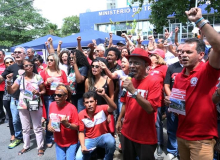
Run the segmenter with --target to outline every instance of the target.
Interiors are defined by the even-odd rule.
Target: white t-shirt
[[[68,72],[67,69],[68,71],[68,65],[59,63],[59,68],[65,72],[67,76]]]
[[[129,76],[125,74],[123,70],[118,70],[114,72],[117,73],[119,81],[119,91],[118,98],[120,98],[122,93],[122,89],[121,84],[122,86],[122,80],[120,80],[120,78]]]
[[[167,65],[170,65],[175,63],[179,61],[178,57],[175,57],[171,52],[167,51],[165,55],[165,57],[164,61],[165,61]]]

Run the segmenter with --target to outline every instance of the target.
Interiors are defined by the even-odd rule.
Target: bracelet
[[[200,28],[200,31],[204,25],[210,22],[208,20],[204,20],[198,27]]]
[[[195,22],[196,25],[203,19],[205,18],[201,17],[200,19]]]
[[[217,90],[220,88],[217,88],[216,91],[216,96],[219,97],[220,97],[220,95]]]
[[[70,122],[69,124],[70,125],[65,128],[70,128],[71,126]]]

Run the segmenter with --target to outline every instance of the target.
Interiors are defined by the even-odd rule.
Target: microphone
[[[131,72],[129,73],[127,78],[131,80],[134,76],[134,74],[135,73]],[[127,92],[127,91],[124,87],[122,91],[121,97],[125,97],[125,96]],[[123,86],[123,81],[122,84]]]

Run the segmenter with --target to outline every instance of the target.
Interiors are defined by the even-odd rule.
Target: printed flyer
[[[168,110],[175,113],[183,115],[186,115],[185,107],[185,103],[186,91],[181,89],[173,88],[172,87],[172,91],[170,97],[171,105],[170,103],[169,108]]]

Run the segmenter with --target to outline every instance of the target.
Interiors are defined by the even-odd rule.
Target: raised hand
[[[51,45],[53,40],[51,37],[50,38],[49,36],[48,41]]]
[[[45,46],[48,47],[48,42],[45,42]]]
[[[179,29],[177,26],[175,29],[175,33],[178,33]]]
[[[61,45],[62,43],[62,41],[59,41],[58,45]]]
[[[113,34],[111,33],[109,33],[109,34],[109,35],[111,39]]]
[[[101,96],[104,96],[105,94],[105,89],[103,88],[98,88],[100,89],[96,89],[96,93]]]
[[[192,8],[188,11],[185,11],[185,13],[190,21],[195,22],[201,18],[202,16],[202,12],[200,8]]]
[[[165,35],[164,35],[166,39],[168,38],[170,34],[166,28],[165,31]]]
[[[106,64],[100,61],[99,60],[99,64],[102,69],[103,69],[107,68]]]
[[[89,48],[94,50],[95,48],[93,43],[89,43],[88,46]]]
[[[7,81],[11,81],[13,77],[13,73],[11,73],[6,76],[7,80]]]
[[[77,41],[81,41],[81,36],[78,36],[77,39]]]

